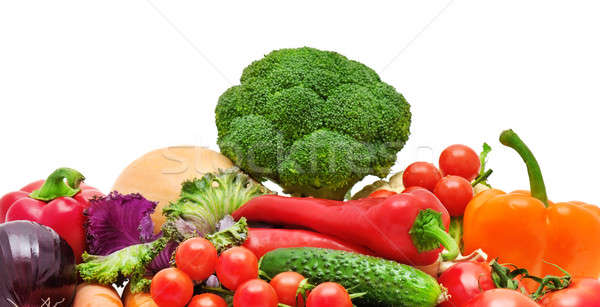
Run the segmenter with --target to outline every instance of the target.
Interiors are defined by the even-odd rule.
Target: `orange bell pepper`
[[[563,268],[575,277],[600,277],[600,207],[579,202],[552,203],[548,200],[542,175],[538,163],[530,150],[512,129],[502,132],[500,139],[501,143],[516,150],[525,162],[528,170],[531,192],[517,191],[508,194],[500,190],[492,189],[477,194],[467,206],[464,217],[464,233],[463,237],[465,253],[470,253],[480,247],[492,258],[499,258],[501,262],[514,264],[527,270],[534,276],[561,275],[560,271],[548,263],[553,263]]]

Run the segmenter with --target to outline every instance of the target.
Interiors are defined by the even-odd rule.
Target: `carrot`
[[[78,286],[76,290],[76,295],[74,300],[73,307],[124,307],[117,292],[113,287],[101,285],[84,283]]]
[[[145,292],[135,293],[131,293],[131,292],[128,286],[123,293],[123,301],[125,307],[159,307],[153,300],[150,294]]]

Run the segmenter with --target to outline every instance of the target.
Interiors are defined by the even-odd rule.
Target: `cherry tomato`
[[[168,268],[160,271],[153,277],[150,291],[152,298],[159,307],[184,307],[190,300],[192,298],[194,285],[192,279],[184,272],[176,268]]]
[[[414,162],[406,168],[403,174],[403,185],[407,188],[415,186],[422,187],[431,191],[432,191],[437,183],[442,177],[440,171],[432,163],[422,162]]]
[[[296,296],[297,291],[300,284],[305,278],[300,274],[295,272],[284,272],[276,275],[270,282],[270,284],[275,290],[279,299],[279,302],[287,305],[294,306],[303,306],[303,300],[302,295]]]
[[[331,282],[326,282],[319,285],[312,290],[307,299],[306,307],[353,307],[350,296],[344,287],[337,283]]]
[[[468,181],[462,177],[449,175],[441,179],[435,187],[434,193],[446,208],[451,216],[463,216],[466,207],[473,197],[473,189],[469,181]]]
[[[258,259],[251,251],[243,247],[233,247],[223,252],[217,261],[216,270],[216,274],[222,285],[231,290],[235,290],[238,286],[247,281],[258,277]]]
[[[502,289],[491,289],[493,290],[488,290],[478,295],[463,307],[539,307],[538,304],[526,295],[516,290]]]
[[[540,301],[541,306],[548,307],[596,307],[600,306],[600,281],[595,279],[587,278],[575,279],[568,288],[547,294]]]
[[[376,191],[375,191],[368,196],[368,198],[386,198],[397,194],[397,193],[392,191],[386,190],[378,190]]]
[[[235,291],[233,303],[234,307],[278,307],[278,300],[277,293],[269,283],[259,279],[252,279],[240,285],[236,291]]]
[[[487,263],[467,261],[455,264],[441,274],[437,281],[448,290],[449,299],[438,305],[440,307],[461,307],[483,291],[496,288],[492,278],[491,268]]]
[[[177,247],[175,258],[177,267],[186,273],[195,281],[203,281],[215,272],[215,268],[218,257],[216,249],[211,242],[203,238],[193,238],[185,241]]]
[[[475,151],[467,146],[458,144],[456,145],[452,145],[446,148],[441,154],[439,160],[439,166],[444,176],[449,175],[454,175],[462,177],[471,182],[475,178],[476,178],[479,172],[481,164],[480,163],[479,157]]]
[[[418,189],[422,189],[422,188],[417,186],[413,186],[411,187],[406,188],[401,192],[403,193],[407,193]]]
[[[194,296],[188,306],[189,307],[227,307],[227,304],[225,300],[219,296],[211,293],[202,293],[204,294],[196,295]]]

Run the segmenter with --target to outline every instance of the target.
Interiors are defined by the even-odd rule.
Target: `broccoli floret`
[[[282,186],[285,192],[299,196],[311,196],[336,199],[341,199],[352,186],[367,175],[386,176],[408,138],[411,119],[410,107],[402,95],[391,86],[382,82],[377,74],[366,66],[336,53],[306,48],[276,50],[245,68],[241,77],[241,84],[230,88],[220,97],[216,110],[216,122],[219,134],[218,143],[222,152],[231,159],[243,170],[259,181],[270,179]]]

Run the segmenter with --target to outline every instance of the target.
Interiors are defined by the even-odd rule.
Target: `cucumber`
[[[309,282],[315,285],[324,282],[337,282],[353,293],[367,292],[366,296],[356,299],[355,305],[360,306],[435,307],[442,292],[440,286],[434,278],[415,268],[395,262],[375,257],[348,252],[328,249],[301,247],[303,248],[283,248],[272,251],[264,255],[260,261],[260,269],[271,277],[281,272],[292,271],[298,272],[307,278]]]

